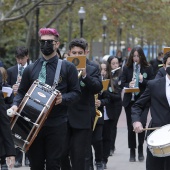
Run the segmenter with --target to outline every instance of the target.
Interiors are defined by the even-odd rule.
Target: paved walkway
[[[140,162],[138,161],[133,163],[129,162],[129,151],[127,141],[127,132],[126,123],[126,119],[125,115],[124,110],[123,110],[120,117],[118,125],[118,129],[116,143],[116,150],[113,156],[109,157],[109,161],[107,167],[108,170],[145,170],[145,160],[144,162]],[[26,167],[23,167],[19,168],[13,168],[16,170],[16,169],[21,170],[27,170],[30,168]],[[144,154],[146,158],[146,144],[145,142],[144,149]]]

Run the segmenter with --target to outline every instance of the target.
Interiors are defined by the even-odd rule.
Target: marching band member
[[[122,75],[121,76],[121,84],[122,88],[124,87],[129,88],[138,87],[140,90],[140,92],[134,93],[126,93],[124,94],[123,103],[123,107],[124,105],[127,120],[128,132],[128,146],[130,149],[130,157],[129,161],[131,162],[135,162],[136,160],[136,155],[135,151],[136,145],[136,135],[133,129],[131,117],[131,108],[134,103],[141,95],[144,91],[146,87],[147,82],[152,79],[154,78],[152,66],[149,65],[147,61],[144,53],[141,47],[134,47],[131,51],[131,52],[126,65],[124,66]],[[143,145],[145,136],[145,132],[141,132],[143,133],[138,134],[138,157],[139,161],[143,161],[144,160],[143,149]],[[149,110],[149,104],[147,104],[144,109],[142,114],[141,121],[143,125],[144,128],[146,124],[147,115]]]
[[[107,61],[107,65],[108,73],[110,81],[108,88],[108,89],[106,92],[108,96],[109,100],[109,103],[106,104],[104,108],[104,118],[103,137],[103,159],[104,169],[107,169],[107,164],[110,153],[111,146],[113,146],[113,150],[115,147],[115,143],[117,131],[117,124],[122,108],[121,92],[121,88],[119,86],[120,79],[121,69],[117,69],[119,68],[119,61],[117,57],[111,56],[110,56]]]
[[[72,166],[72,170],[85,170],[85,166],[86,151],[90,146],[91,137],[92,117],[92,104],[93,106],[93,114],[95,111],[95,107],[94,94],[99,93],[102,89],[102,81],[101,81],[99,69],[87,59],[86,62],[86,68],[82,70],[82,73],[79,79],[79,84],[82,92],[80,100],[71,106],[68,110],[69,119],[68,122],[68,134],[66,144],[67,142],[68,148],[67,147],[66,150],[62,160],[62,165],[61,169],[64,170],[70,170],[71,168],[69,164],[69,155],[70,157],[71,164]],[[77,38],[72,40],[69,45],[69,56],[78,56],[85,55],[85,57],[88,53],[87,46],[87,42],[83,39],[79,39]]]
[[[10,168],[12,168],[14,166],[15,160],[15,149],[14,145],[10,128],[10,124],[9,119],[6,114],[6,109],[3,94],[1,88],[2,90],[2,76],[0,72],[0,158],[5,157],[6,157],[8,167]],[[2,170],[8,168],[1,165],[1,168]],[[5,163],[3,162],[0,163],[3,164]]]
[[[80,88],[78,82],[77,71],[75,66],[71,63],[67,61],[63,60],[61,67],[59,80],[56,89],[61,92],[58,94],[56,102],[50,113],[43,126],[40,130],[32,145],[30,147],[28,151],[31,169],[32,170],[41,170],[45,168],[49,170],[60,170],[60,160],[63,150],[67,132],[67,114],[68,106],[72,104],[79,99],[80,93]],[[38,59],[32,64],[26,67],[23,74],[18,91],[17,95],[15,96],[13,105],[11,108],[15,114],[17,110],[18,106],[25,95],[29,88],[35,80],[39,79],[40,82],[53,86],[54,82],[55,72],[58,71],[57,65],[59,62],[59,58],[56,51],[59,47],[59,34],[56,29],[50,28],[41,28],[39,31],[40,41],[40,48],[42,53],[42,57]]]
[[[27,48],[23,46],[20,46],[16,48],[15,55],[17,63],[18,64],[7,69],[8,78],[7,81],[9,85],[11,85],[14,91],[14,93],[18,93],[17,92],[19,85],[19,84],[21,80],[24,69],[26,68],[29,63],[28,62],[29,59],[28,50]]]
[[[166,76],[163,77],[159,79],[156,79],[149,81],[146,89],[142,95],[140,97],[135,103],[132,108],[132,121],[135,133],[143,133],[143,126],[141,121],[141,117],[145,108],[146,104],[150,102],[150,106],[151,118],[150,127],[160,127],[162,126],[170,123],[170,52],[166,52],[164,56],[163,61],[164,68],[166,71]],[[147,152],[146,169],[149,170],[169,170],[170,168],[170,156],[162,157],[157,157],[153,156],[149,149],[147,147]]]
[[[92,133],[92,145],[94,149],[95,160],[96,170],[103,170],[103,131],[104,121],[104,117],[103,112],[104,114],[103,108],[108,102],[109,104],[109,97],[105,91],[102,91],[96,95],[99,96],[96,98],[95,103],[97,109],[102,115],[102,117],[99,117],[96,124],[94,131]],[[102,62],[100,65],[101,74],[102,80],[106,79],[108,78],[107,67],[106,69],[107,65],[106,62]],[[93,162],[93,158],[92,149],[91,147],[91,157],[90,166],[89,170],[94,170]],[[95,114],[97,114],[96,112]]]
[[[117,124],[121,113],[122,107],[122,101],[120,97],[119,95],[119,97],[116,101],[112,100],[112,99],[116,93],[120,95],[121,94],[121,90],[119,86],[120,84],[120,76],[122,71],[120,67],[120,65],[119,58],[111,56],[110,56],[107,61],[107,67],[109,75],[110,83],[110,87],[109,91],[113,93],[110,93],[111,96],[110,111],[111,109],[114,114],[112,114],[112,119],[111,117],[112,122],[111,135],[110,154],[111,157],[115,150],[115,144],[117,133]],[[109,108],[108,105],[107,108]],[[112,89],[114,90],[111,90]]]
[[[24,69],[28,66],[29,62],[28,63],[29,59],[28,49],[26,47],[22,46],[17,46],[15,52],[15,59],[16,57],[17,64],[7,69],[7,81],[8,85],[10,85],[13,89],[14,94],[16,94],[18,90],[19,85],[21,80]],[[16,167],[17,168],[22,166],[22,162],[23,154],[17,147],[16,150],[16,161],[14,167]],[[29,162],[28,157],[26,152],[25,161],[25,165],[28,166],[29,166]]]

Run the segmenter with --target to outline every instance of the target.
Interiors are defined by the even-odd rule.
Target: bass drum
[[[17,147],[23,151],[26,152],[29,148],[33,142],[44,123],[50,112],[52,108],[55,103],[57,95],[59,91],[55,90],[52,90],[51,86],[47,85],[48,84],[43,84],[36,80],[32,85],[26,94],[19,106],[16,114],[13,118],[11,122],[11,128],[14,142],[16,146]]]

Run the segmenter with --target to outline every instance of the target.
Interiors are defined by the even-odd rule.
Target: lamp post
[[[106,32],[107,18],[105,14],[103,14],[102,18],[103,32],[102,36],[103,38],[103,57],[105,54],[105,46]]]
[[[80,36],[82,39],[83,35],[83,22],[85,17],[85,13],[86,13],[84,9],[84,7],[80,7],[80,11],[79,9],[78,13],[80,21]]]
[[[117,30],[117,50],[121,50],[121,43],[122,29],[123,23],[122,23],[118,25]]]

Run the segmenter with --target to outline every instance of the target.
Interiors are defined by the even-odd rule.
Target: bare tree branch
[[[23,18],[25,21],[28,26],[29,24],[29,22],[26,16],[23,16]],[[22,13],[23,15],[23,10],[22,9],[19,10],[21,15]]]
[[[75,0],[71,0],[73,1],[66,3],[68,4],[59,11],[61,12],[56,13],[56,15],[47,23],[46,24],[44,27],[50,27],[51,25],[51,23],[52,25],[54,21],[66,10],[73,5],[74,1]]]
[[[41,0],[37,2],[33,5],[33,6],[24,13],[18,16],[9,18],[1,18],[0,21],[1,22],[14,21],[22,18],[27,16],[32,10],[42,2],[45,0]],[[17,8],[20,9],[22,8]]]
[[[32,0],[30,0],[26,3],[25,3],[19,7],[17,9],[17,5],[19,1],[20,0],[16,0],[12,8],[5,16],[5,18],[6,18],[10,17],[13,13],[14,12],[19,10],[25,7],[30,4],[30,1]]]

